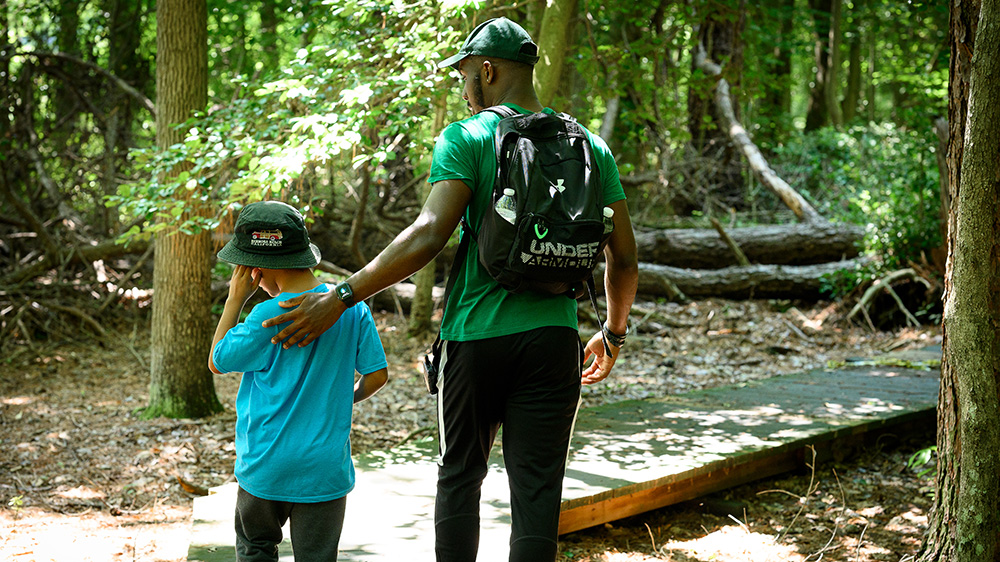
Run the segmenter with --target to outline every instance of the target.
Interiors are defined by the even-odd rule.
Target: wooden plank
[[[588,411],[574,437],[574,448],[568,468],[560,524],[561,534],[652,510],[803,466],[807,446],[815,445],[818,461],[834,456],[836,452],[889,430],[899,433],[934,424],[938,374],[914,369],[865,367],[856,369],[814,372],[772,378],[752,385],[726,387],[691,393],[682,397],[621,403]]]
[[[845,428],[813,438],[803,439],[772,449],[725,459],[694,469],[636,485],[614,489],[594,496],[565,500],[562,504],[559,527],[560,535],[686,501],[715,492],[802,468],[814,460],[808,446],[815,446],[817,463],[833,457],[837,448],[863,441],[874,441],[879,436],[891,432],[898,434],[903,432],[925,430],[934,424],[936,417],[935,409],[924,409],[885,420],[881,419]]]

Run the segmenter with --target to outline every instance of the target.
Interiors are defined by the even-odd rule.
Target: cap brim
[[[243,265],[249,267],[257,267],[267,269],[300,269],[316,267],[321,259],[321,252],[315,244],[310,243],[309,249],[290,254],[281,255],[249,253],[236,247],[235,244],[229,243],[218,252],[217,256],[220,260],[237,265]]]
[[[441,69],[448,67],[452,67],[458,70],[457,64],[462,60],[468,56],[466,53],[461,52],[448,58],[438,63],[438,68]]]

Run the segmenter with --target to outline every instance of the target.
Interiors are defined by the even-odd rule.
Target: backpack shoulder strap
[[[502,118],[507,118],[516,116],[521,114],[514,109],[504,105],[497,105],[481,110],[485,112],[490,112],[498,115]]]

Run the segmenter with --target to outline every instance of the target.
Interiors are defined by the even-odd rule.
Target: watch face
[[[346,282],[340,284],[335,287],[335,289],[340,300],[349,305],[353,304],[353,292],[351,287]]]

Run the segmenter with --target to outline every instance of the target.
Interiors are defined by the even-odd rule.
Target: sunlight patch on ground
[[[660,546],[658,550],[669,560],[671,553],[682,553],[700,560],[745,560],[749,562],[801,562],[805,558],[792,547],[776,543],[775,538],[770,535],[751,532],[740,526],[724,527],[701,538],[684,541],[672,541]]]
[[[183,509],[166,509],[164,516],[153,518],[140,515],[114,517],[104,513],[87,513],[80,515],[59,515],[36,508],[22,509],[15,516],[9,511],[0,511],[0,560],[43,562],[53,561],[60,562],[121,562],[137,560],[164,562],[178,562],[186,560],[190,531],[190,511]]]

